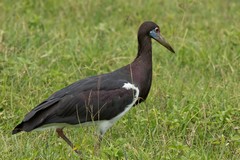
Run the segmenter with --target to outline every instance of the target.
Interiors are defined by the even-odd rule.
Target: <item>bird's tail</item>
[[[23,131],[23,122],[19,124],[13,129],[12,134],[16,134],[22,131]]]

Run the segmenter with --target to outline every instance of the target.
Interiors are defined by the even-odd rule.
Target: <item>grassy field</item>
[[[131,1],[93,0],[88,1],[58,0],[40,1],[24,0],[20,1],[0,0],[0,159],[37,159],[80,159],[62,139],[58,138],[53,130],[38,132],[24,133],[12,136],[11,131],[23,118],[26,113],[52,93],[73,82],[88,76],[109,72],[129,63],[135,58],[137,51],[137,29],[144,20],[151,20],[160,25],[162,33],[176,51],[175,56],[157,43],[153,42],[153,54],[154,68],[152,89],[146,102],[134,108],[108,131],[105,136],[98,157],[93,154],[94,144],[97,139],[94,133],[94,127],[65,129],[66,134],[83,152],[83,159],[104,159],[175,160],[183,159],[206,160],[235,160],[240,159],[240,12],[240,0],[201,0],[174,0],[170,1],[144,0]]]

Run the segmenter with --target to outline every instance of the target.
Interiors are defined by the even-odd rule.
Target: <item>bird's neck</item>
[[[147,36],[143,37],[138,37],[138,51],[137,56],[134,61],[133,64],[138,64],[140,65],[135,65],[141,67],[141,70],[148,69],[146,70],[152,69],[152,47],[151,38]],[[141,64],[139,64],[140,62]]]
[[[150,54],[150,58],[151,57],[152,51],[152,47],[151,38],[147,36],[143,36],[145,37],[138,37],[138,53],[136,59],[141,56],[145,56],[146,54]]]
[[[132,73],[133,74],[132,77],[135,84],[137,84],[140,90],[140,97],[143,97],[141,98],[146,99],[147,96],[151,86],[152,76],[152,46],[150,37],[146,36],[138,39],[138,52],[137,56],[131,65]]]

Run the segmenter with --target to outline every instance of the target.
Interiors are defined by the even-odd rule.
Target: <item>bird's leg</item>
[[[78,151],[76,147],[74,147],[73,143],[66,137],[64,133],[62,128],[57,128],[56,131],[59,137],[60,137],[73,149],[76,153],[80,155],[81,153],[82,152]]]
[[[98,135],[98,140],[94,147],[94,151],[96,156],[98,153],[99,148],[100,149],[101,142],[103,138],[103,135],[101,134]]]
[[[100,134],[98,137],[98,142],[97,143],[99,149],[103,138],[103,137],[104,136]]]

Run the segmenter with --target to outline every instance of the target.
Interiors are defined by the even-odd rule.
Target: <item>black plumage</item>
[[[57,133],[74,149],[73,145],[62,132],[63,128],[68,125],[74,125],[95,122],[99,122],[99,129],[100,139],[106,131],[117,120],[129,109],[134,105],[140,103],[146,99],[150,90],[152,79],[152,53],[151,38],[153,38],[172,52],[175,52],[172,48],[164,39],[161,35],[158,25],[153,22],[147,21],[140,26],[138,33],[138,52],[137,56],[132,63],[125,66],[115,71],[109,73],[91,77],[78,81],[54,93],[47,99],[37,106],[27,114],[21,123],[16,126],[12,132],[12,135],[22,131],[28,132],[37,129],[47,127],[53,127],[57,128]]]

